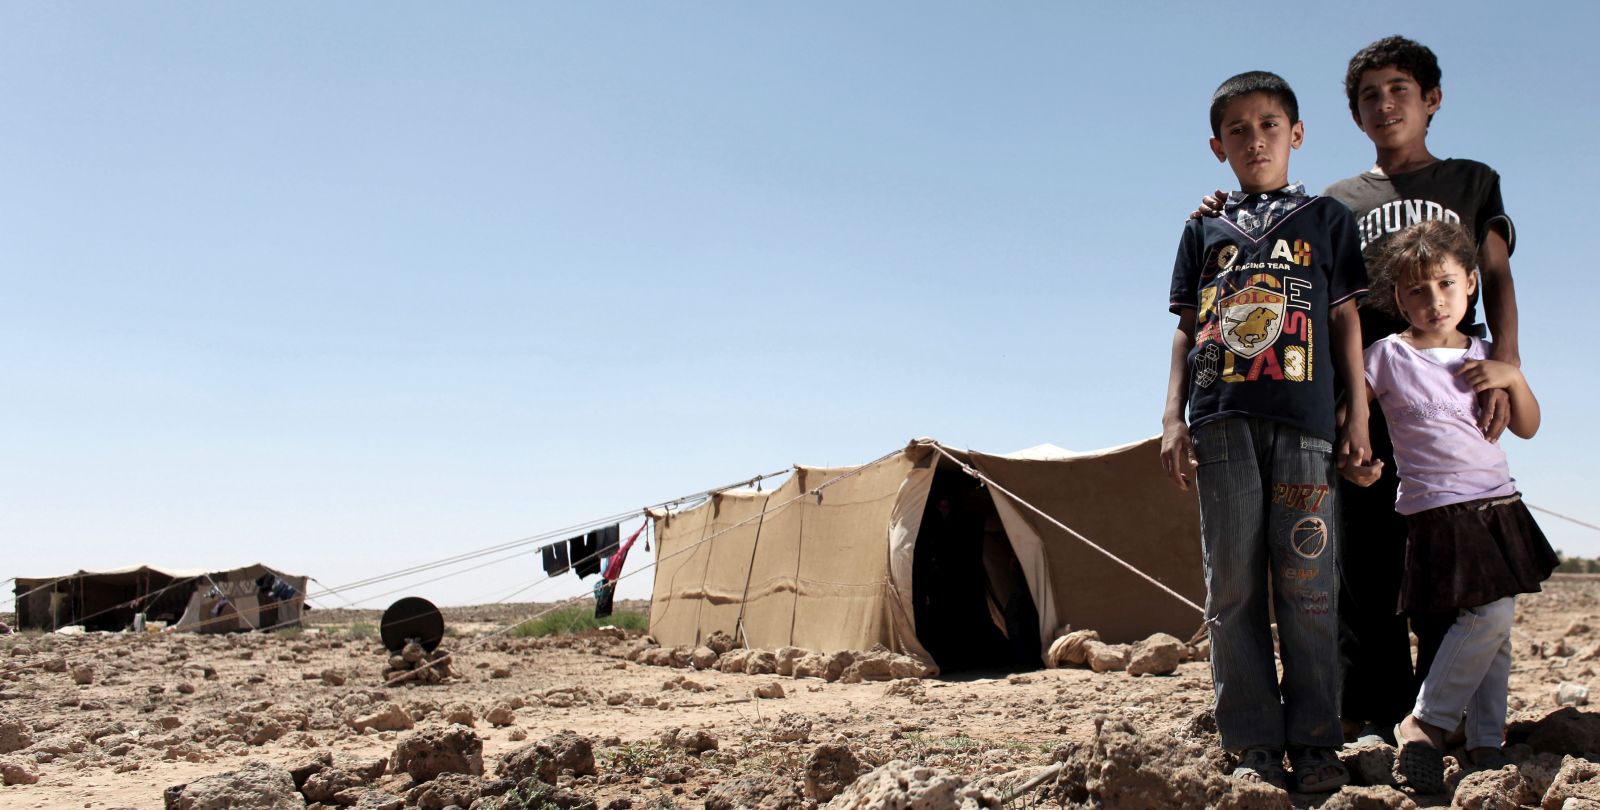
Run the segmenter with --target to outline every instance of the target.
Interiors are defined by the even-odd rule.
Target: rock
[[[1053,789],[1061,804],[1078,803],[1109,807],[1162,808],[1212,807],[1251,808],[1281,807],[1286,810],[1291,806],[1286,792],[1264,785],[1236,780],[1223,775],[1221,762],[1211,759],[1212,753],[1207,747],[1166,735],[1141,736],[1128,721],[1096,718],[1093,739],[1059,748],[1055,757],[1064,764]]]
[[[1352,784],[1358,786],[1387,786],[1396,784],[1393,772],[1396,754],[1395,748],[1381,741],[1357,745],[1346,745],[1338,751],[1338,757],[1350,773]]]
[[[514,786],[509,780],[486,780],[480,776],[456,772],[441,773],[437,778],[411,789],[406,796],[406,804],[422,810],[444,810],[451,807],[466,808],[481,797],[503,795]]]
[[[363,794],[354,806],[356,810],[403,810],[405,803],[404,798],[393,795],[380,790],[369,790]]]
[[[710,634],[705,641],[705,646],[709,648],[716,654],[720,656],[739,646],[733,637],[722,631],[718,630]]]
[[[750,652],[745,661],[744,672],[750,675],[768,675],[776,673],[776,656],[772,651],[762,650],[755,650]]]
[[[1563,635],[1570,636],[1580,636],[1589,634],[1592,628],[1587,623],[1580,621],[1573,621],[1565,631]]]
[[[347,680],[347,676],[343,673],[334,669],[324,669],[320,674],[320,678],[325,685],[336,686],[343,686]]]
[[[738,779],[723,783],[712,789],[706,796],[704,806],[708,810],[744,810],[749,807],[758,810],[801,810],[807,806],[805,800],[795,788],[792,780],[776,776],[756,776]]]
[[[404,646],[400,655],[403,662],[407,664],[416,664],[424,660],[426,656],[426,651],[422,645],[416,640],[410,640]]]
[[[1558,706],[1581,706],[1587,704],[1588,690],[1584,685],[1563,681],[1558,685],[1555,695],[1555,700]]]
[[[1047,665],[1052,668],[1067,666],[1085,666],[1087,662],[1087,651],[1084,645],[1090,641],[1098,642],[1100,638],[1099,633],[1093,630],[1080,630],[1067,633],[1052,642],[1047,655]]]
[[[483,774],[482,741],[475,732],[465,726],[453,725],[443,729],[428,729],[405,739],[397,745],[392,758],[396,771],[405,771],[417,783],[427,782],[445,773],[461,773],[475,776]]]
[[[339,803],[335,797],[342,792],[351,788],[363,787],[364,783],[357,775],[338,768],[326,768],[310,776],[305,782],[300,791],[307,801],[320,802],[330,804]]]
[[[27,724],[19,720],[13,719],[0,719],[0,755],[7,754],[29,747],[33,744],[33,738],[31,730]]]
[[[1320,806],[1320,810],[1416,810],[1417,804],[1408,796],[1393,786],[1346,786]]]
[[[803,780],[803,792],[805,797],[821,803],[829,801],[854,782],[861,774],[862,764],[847,745],[831,744],[818,745],[807,760]]]
[[[779,716],[771,740],[780,742],[808,741],[812,726],[811,721],[802,715],[783,711]]]
[[[17,757],[0,757],[0,784],[9,786],[14,785],[29,785],[37,783],[40,778],[39,770],[35,764]]]
[[[327,751],[319,751],[304,758],[288,769],[296,789],[300,790],[310,776],[328,768],[332,767],[332,754]]]
[[[1212,806],[1213,810],[1293,810],[1294,806],[1287,792],[1267,784],[1229,778],[1228,783],[1231,791],[1224,795]]]
[[[1511,724],[1507,731],[1507,744],[1527,743],[1537,753],[1569,754],[1581,756],[1587,754],[1600,753],[1600,715],[1585,713],[1573,707],[1566,707],[1557,710],[1536,721],[1520,721]]]
[[[842,673],[839,680],[845,683],[858,683],[866,681],[887,681],[893,678],[892,654],[877,652],[869,652],[857,657]]]
[[[1000,797],[996,794],[968,786],[963,778],[933,767],[913,765],[901,760],[893,760],[858,779],[830,802],[828,807],[849,810],[877,810],[881,808],[915,808],[919,810],[966,810],[978,808],[1001,808]]]
[[[807,654],[796,662],[794,677],[818,677],[830,682],[838,681],[846,669],[854,662],[854,654],[848,651],[837,651],[832,653],[822,654]]]
[[[919,678],[926,677],[934,673],[934,667],[929,663],[910,655],[896,655],[890,660],[891,669],[890,674],[892,679]]]
[[[516,717],[514,711],[508,706],[504,704],[496,704],[488,713],[485,718],[488,723],[494,727],[503,727],[511,725],[515,723]]]
[[[88,685],[94,682],[96,673],[94,666],[87,664],[71,667],[70,675],[74,683],[81,685]]]
[[[443,711],[443,718],[446,723],[474,727],[476,722],[476,717],[472,707],[462,703],[457,703],[446,707]]]
[[[379,731],[395,731],[414,729],[415,721],[398,704],[390,702],[366,714],[355,716],[348,721],[350,726],[359,732],[369,728]]]
[[[786,694],[781,683],[775,681],[771,681],[757,686],[754,691],[755,698],[764,699],[778,699],[786,697]]]
[[[692,667],[697,670],[703,670],[712,668],[716,665],[718,658],[718,654],[708,646],[702,646],[697,647],[692,651],[690,659]]]
[[[280,738],[287,733],[287,728],[282,724],[271,718],[260,718],[252,724],[243,736],[244,741],[250,746],[258,746]]]
[[[1570,798],[1588,799],[1600,802],[1600,764],[1575,757],[1568,756],[1562,762],[1560,768],[1543,794],[1542,809],[1547,810],[1562,810],[1564,802]]]
[[[186,784],[169,787],[164,793],[166,810],[304,810],[306,803],[295,787],[288,769],[257,760],[249,760],[240,769],[211,775]]]
[[[371,782],[381,778],[387,771],[388,757],[378,756],[356,760],[343,765],[344,769],[354,774],[363,782]]]
[[[746,662],[752,652],[744,649],[733,649],[720,655],[715,668],[720,671],[727,673],[741,673],[745,671]]]
[[[792,646],[784,646],[779,648],[774,652],[775,664],[775,671],[777,675],[792,678],[795,664],[807,653],[804,649]]]
[[[1123,670],[1127,666],[1129,650],[1127,645],[1109,645],[1094,641],[1087,641],[1085,645],[1086,659],[1090,669],[1098,673],[1102,672]]]
[[[669,665],[675,668],[690,668],[692,660],[692,648],[685,646],[677,646],[670,649],[670,660]]]
[[[1451,806],[1452,810],[1517,810],[1522,804],[1534,804],[1541,798],[1531,790],[1523,776],[1514,768],[1509,767],[1501,770],[1471,773],[1462,778],[1454,793]]]
[[[556,785],[558,775],[564,770],[570,770],[576,775],[596,775],[592,740],[569,731],[564,731],[510,751],[503,756],[496,768],[496,775],[520,783],[529,778],[535,778],[548,784]]]
[[[704,729],[685,729],[673,728],[665,731],[660,735],[661,746],[681,748],[693,753],[697,754],[707,750],[714,750],[718,748],[718,741],[715,735]]]
[[[1185,645],[1175,637],[1164,633],[1157,633],[1133,645],[1125,670],[1131,675],[1171,675],[1188,654]]]
[[[579,695],[573,687],[562,687],[548,690],[539,697],[544,705],[554,708],[568,708],[579,702]]]

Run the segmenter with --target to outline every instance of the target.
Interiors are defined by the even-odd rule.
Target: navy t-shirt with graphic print
[[[1308,196],[1297,183],[1275,192],[1230,195],[1221,216],[1192,219],[1186,224],[1176,258],[1169,299],[1171,312],[1196,309],[1195,342],[1189,356],[1188,423],[1193,427],[1226,417],[1261,417],[1283,422],[1330,441],[1336,439],[1333,346],[1328,314],[1332,308],[1367,291],[1367,281],[1354,219],[1349,210],[1334,198]]]

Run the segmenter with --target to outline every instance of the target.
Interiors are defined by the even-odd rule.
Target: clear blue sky
[[[1171,327],[1165,294],[1182,218],[1203,193],[1232,181],[1207,150],[1207,98],[1221,79],[1247,68],[1279,71],[1298,89],[1308,137],[1291,174],[1315,189],[1371,166],[1372,148],[1349,118],[1340,84],[1348,56],[1391,32],[1420,38],[1441,56],[1446,96],[1429,141],[1437,155],[1477,158],[1498,168],[1520,241],[1515,256],[1525,369],[1545,408],[1545,427],[1531,443],[1507,437],[1513,470],[1531,502],[1597,522],[1593,289],[1594,225],[1584,213],[1599,179],[1594,6],[1338,3],[1286,13],[1226,4],[635,3],[7,3],[0,4],[0,223],[0,539],[4,578],[148,562],[184,567],[262,562],[336,584],[559,527],[796,463],[843,465],[869,460],[919,434],[998,453],[1045,442],[1086,450],[1157,433]],[[445,604],[495,600],[539,575],[532,556],[414,590]],[[1600,533],[1545,519],[1552,541],[1567,552],[1600,555]],[[531,596],[571,595],[585,587],[570,577]],[[638,576],[622,595],[644,596],[649,577]]]

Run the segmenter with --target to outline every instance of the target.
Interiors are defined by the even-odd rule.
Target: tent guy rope
[[[1188,606],[1203,614],[1204,608],[1114,554],[1065,524],[1031,504],[966,463],[959,459],[937,443],[931,443],[933,448],[957,465],[965,472],[1006,495],[1018,504],[1025,507],[1131,572]]]

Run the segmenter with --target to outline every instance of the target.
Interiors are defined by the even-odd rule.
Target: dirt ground
[[[833,742],[849,748],[865,770],[893,759],[935,766],[971,780],[986,776],[1015,785],[1052,762],[1056,748],[1092,737],[1098,716],[1123,719],[1144,734],[1182,734],[1211,704],[1211,682],[1205,662],[1185,662],[1170,676],[1152,677],[1074,668],[851,683],[646,665],[625,658],[639,636],[602,632],[543,640],[513,638],[493,631],[536,608],[521,605],[444,610],[457,677],[441,685],[385,687],[380,676],[388,659],[375,634],[377,612],[318,611],[302,631],[222,636],[167,634],[12,635],[0,638],[0,758],[38,777],[35,783],[0,787],[0,806],[8,808],[161,808],[164,788],[239,767],[252,758],[290,766],[324,750],[340,765],[392,755],[400,739],[468,719],[481,741],[489,773],[505,752],[566,729],[593,740],[597,774],[563,778],[562,785],[603,807],[701,806],[717,786],[748,776],[801,779],[817,747]],[[1600,664],[1600,576],[1558,576],[1540,593],[1518,601],[1510,719],[1537,720],[1555,710],[1559,684],[1590,685]],[[698,754],[660,740],[669,729],[705,730],[717,748]],[[415,728],[356,730],[392,703],[398,704]],[[405,797],[411,777],[390,771],[371,785]],[[1418,799],[1421,806],[1448,806],[1447,799]],[[1317,806],[1314,797],[1295,797],[1298,807]]]

